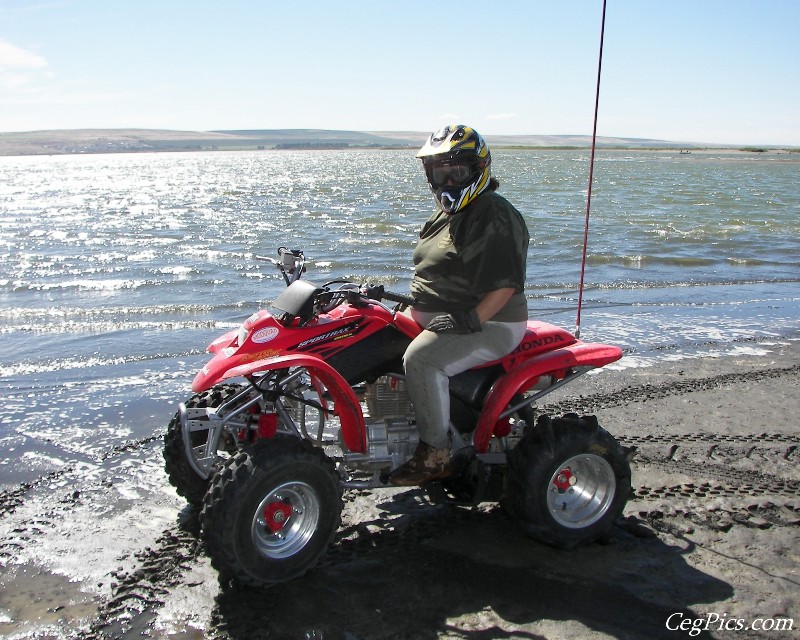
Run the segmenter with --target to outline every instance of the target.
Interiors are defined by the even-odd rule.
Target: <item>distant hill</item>
[[[486,141],[492,147],[500,148],[507,147],[533,147],[537,148],[546,147],[574,147],[578,148],[591,147],[592,139],[590,135],[521,135],[485,135]],[[694,143],[632,138],[606,137],[597,137],[597,145],[603,147],[638,148],[699,148],[703,145]],[[429,134],[424,132],[374,132],[367,132],[377,136],[390,136],[396,139],[404,140],[413,146],[420,146]]]
[[[39,155],[216,150],[386,148],[415,148],[420,146],[430,132],[343,131],[308,129],[210,131],[206,132],[138,129],[82,129],[0,133],[0,155]],[[590,147],[591,136],[561,135],[504,135],[486,137],[489,144],[494,147]],[[696,144],[625,138],[598,138],[598,145],[605,147],[640,148],[698,148]]]

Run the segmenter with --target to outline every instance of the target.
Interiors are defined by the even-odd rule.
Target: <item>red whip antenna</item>
[[[596,142],[600,87],[606,8],[606,0],[603,0],[600,41],[597,78],[592,143],[590,161],[589,180],[585,218],[583,247],[580,280],[579,285],[575,337],[580,338],[581,315],[587,254],[590,214]]]

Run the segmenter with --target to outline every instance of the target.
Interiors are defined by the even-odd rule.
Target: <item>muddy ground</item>
[[[343,524],[324,562],[303,578],[268,590],[246,590],[220,584],[203,551],[196,515],[175,493],[163,473],[160,435],[122,444],[101,458],[85,458],[0,493],[0,636],[8,638],[170,638],[355,640],[410,639],[563,639],[712,637],[717,638],[800,638],[800,392],[800,343],[745,344],[738,356],[684,360],[587,376],[549,399],[548,413],[591,412],[624,444],[638,448],[632,467],[634,494],[610,539],[569,552],[546,547],[525,537],[494,503],[471,508],[431,504],[420,489],[347,493]],[[707,631],[668,630],[701,619]],[[773,629],[755,632],[754,624]]]

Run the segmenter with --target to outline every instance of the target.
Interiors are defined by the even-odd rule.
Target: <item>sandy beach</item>
[[[420,489],[347,493],[343,525],[324,563],[301,579],[263,592],[220,585],[198,538],[197,517],[172,490],[163,472],[159,436],[121,445],[101,459],[75,464],[0,494],[0,636],[7,638],[273,638],[329,640],[428,639],[603,639],[701,637],[724,638],[796,638],[800,632],[800,431],[796,417],[800,412],[800,344],[795,340],[745,342],[736,356],[668,360],[658,366],[605,371],[568,386],[541,409],[551,414],[572,411],[597,414],[602,424],[626,445],[638,448],[633,465],[633,496],[611,539],[566,553],[528,540],[494,503],[470,508],[431,504]]]

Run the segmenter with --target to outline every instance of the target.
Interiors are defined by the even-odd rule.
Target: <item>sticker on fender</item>
[[[268,342],[272,340],[279,335],[279,329],[275,327],[265,327],[254,332],[251,337],[251,342],[260,344]]]

